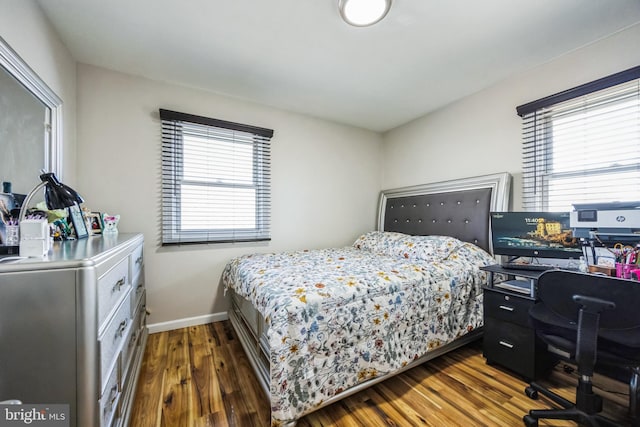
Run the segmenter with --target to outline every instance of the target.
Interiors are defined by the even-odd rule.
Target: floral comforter
[[[450,237],[436,236],[415,236],[386,232],[370,232],[357,239],[353,246],[335,249],[249,255],[230,260],[223,273],[223,283],[251,301],[269,324],[271,409],[273,426],[288,424],[313,410],[326,400],[353,386],[379,376],[395,371],[431,350],[447,343],[482,325],[482,287],[486,282],[486,275],[478,267],[495,263],[494,259],[480,248]]]

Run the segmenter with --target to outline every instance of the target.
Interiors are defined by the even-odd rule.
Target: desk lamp
[[[45,203],[48,209],[62,209],[71,207],[84,201],[80,195],[74,190],[59,181],[54,173],[42,173],[40,176],[41,182],[35,187],[31,191],[25,198],[22,204],[19,215],[19,223],[21,235],[20,240],[20,256],[42,256],[48,252],[49,248],[49,240],[48,227],[46,221],[35,221],[25,220],[26,214],[30,201],[38,191],[45,187]]]
[[[84,203],[83,198],[74,190],[59,181],[54,173],[44,173],[40,175],[41,182],[35,187],[31,191],[24,200],[21,207],[19,217],[20,222],[24,220],[30,201],[39,190],[45,187],[45,201],[47,208],[53,210],[58,209],[62,209],[73,206],[77,203]]]

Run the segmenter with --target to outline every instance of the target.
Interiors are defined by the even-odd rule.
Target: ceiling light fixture
[[[369,26],[378,22],[384,18],[388,12],[391,6],[392,0],[339,0],[339,11],[344,21],[351,25],[361,27]]]

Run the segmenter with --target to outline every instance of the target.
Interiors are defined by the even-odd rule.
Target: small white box
[[[30,239],[26,240],[20,240],[19,255],[22,257],[44,257],[48,255],[49,249],[49,239]]]
[[[23,240],[32,240],[30,239],[47,240],[49,237],[49,230],[48,223],[46,219],[25,219],[19,223],[20,227],[20,239]]]
[[[26,219],[20,222],[20,244],[19,253],[21,257],[44,257],[48,254],[50,247],[49,225],[46,219]]]

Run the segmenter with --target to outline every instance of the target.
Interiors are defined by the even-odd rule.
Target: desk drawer
[[[491,317],[522,326],[529,327],[528,312],[530,307],[534,304],[533,300],[522,297],[487,289],[484,290],[484,312],[485,316]]]
[[[102,325],[119,300],[122,298],[131,287],[129,275],[129,268],[128,257],[123,259],[98,280],[98,294],[99,298],[98,309],[98,324]]]
[[[494,362],[502,365],[528,378],[535,378],[535,373],[536,339],[534,330],[490,317],[485,317],[483,341],[483,350],[485,358],[490,362]]]

